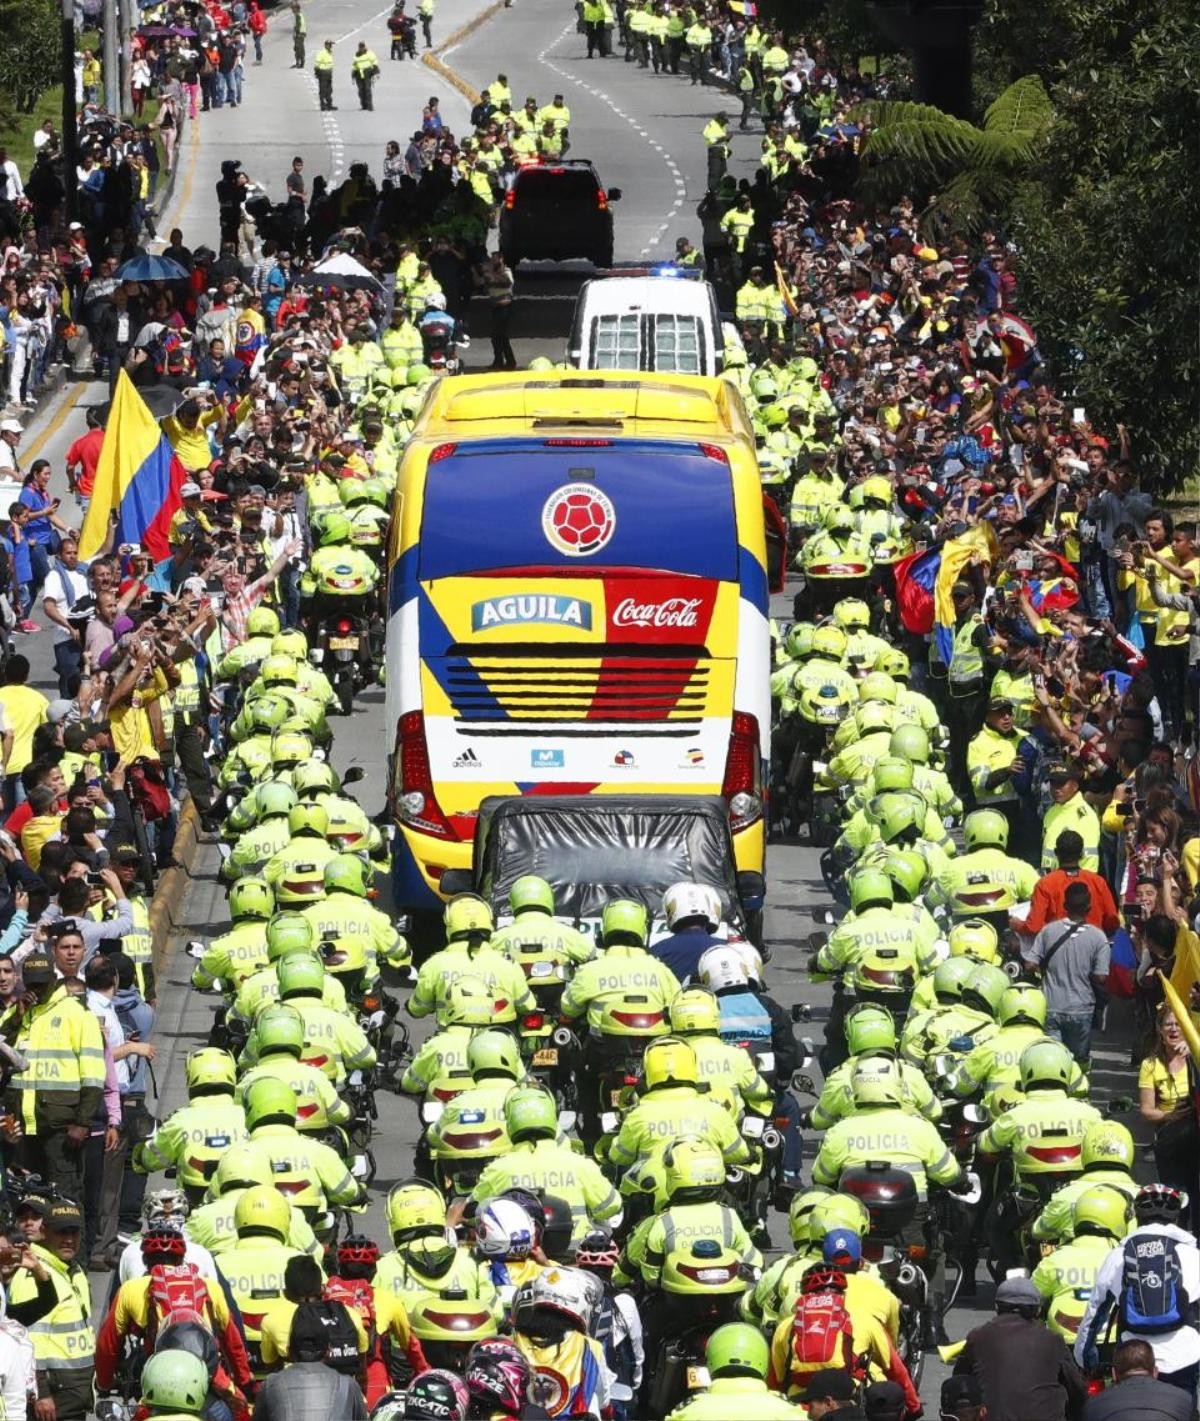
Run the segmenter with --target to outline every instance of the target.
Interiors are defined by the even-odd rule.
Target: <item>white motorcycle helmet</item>
[[[514,1298],[513,1315],[517,1331],[521,1330],[521,1313],[526,1312],[547,1311],[558,1315],[585,1333],[591,1329],[595,1298],[591,1277],[580,1270],[561,1266],[554,1266],[546,1269],[534,1279],[520,1288]]]
[[[476,1216],[475,1227],[476,1249],[484,1257],[502,1259],[523,1259],[528,1257],[535,1242],[534,1225],[526,1210],[513,1200],[498,1198],[480,1207]]]
[[[750,975],[747,963],[738,946],[726,944],[709,948],[700,957],[697,970],[701,983],[716,992],[735,987],[749,987]]]
[[[765,983],[765,969],[762,957],[756,947],[746,939],[731,939],[728,945],[741,956],[752,986],[761,990]]]
[[[679,924],[691,919],[701,919],[710,933],[716,930],[722,919],[723,914],[720,897],[711,886],[684,881],[673,885],[665,893],[663,899],[663,911],[668,926],[672,932],[676,931]]]

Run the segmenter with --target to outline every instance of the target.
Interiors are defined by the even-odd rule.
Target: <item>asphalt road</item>
[[[516,0],[447,53],[446,60],[477,89],[505,71],[518,105],[529,91],[542,103],[561,91],[572,111],[573,155],[594,158],[606,184],[623,189],[616,225],[618,262],[634,264],[666,258],[679,234],[700,238],[695,208],[703,193],[705,162],[700,129],[725,100],[716,90],[691,87],[686,78],[659,77],[616,58],[587,61],[571,7],[560,0]],[[391,5],[374,11],[371,0],[324,0],[309,8],[309,59],[326,36],[337,39],[336,114],[319,115],[311,73],[291,70],[290,17],[275,10],[263,68],[250,67],[243,107],[204,115],[191,131],[174,208],[158,225],[182,227],[188,245],[216,241],[215,183],[222,158],[238,157],[246,170],[278,196],[294,153],[304,156],[309,177],[322,172],[336,183],[355,159],[368,160],[377,173],[386,140],[412,132],[428,94],[438,93],[450,126],[465,124],[468,102],[423,64],[389,62],[384,21]],[[225,897],[216,880],[216,843],[206,840],[197,857],[175,951],[161,979],[157,1074],[164,1113],[184,1100],[183,1060],[207,1035],[214,1000],[190,990],[191,963],[180,949],[183,938],[214,936],[226,926]],[[819,1038],[829,1002],[829,989],[808,984],[800,948],[812,930],[811,910],[825,900],[814,850],[782,842],[769,849],[766,932],[772,951],[770,991],[786,1005],[805,1000],[813,1005],[812,1033]],[[589,267],[534,264],[521,268],[513,333],[519,359],[562,354],[574,294]],[[334,761],[340,770],[359,764],[367,771],[359,796],[369,814],[382,807],[385,748],[392,738],[383,722],[383,692],[375,689],[361,696],[351,723],[336,719]],[[376,1152],[380,1168],[366,1228],[382,1241],[386,1236],[382,1202],[389,1185],[409,1174],[419,1125],[413,1104],[381,1093]],[[31,428],[23,456],[43,455],[53,462],[57,492],[68,502],[62,470],[65,449],[83,429],[82,408],[105,398],[104,387],[84,384]],[[361,36],[374,47],[383,65],[373,114],[359,111],[347,73],[355,44]],[[448,34],[478,11],[480,0],[439,0],[434,38]],[[979,1304],[957,1308],[946,1322],[951,1336],[961,1336],[985,1314]],[[735,136],[735,168],[751,169],[759,134]],[[47,681],[49,651],[45,635],[31,639],[37,681]],[[944,1369],[934,1359],[921,1391],[932,1412]],[[483,341],[467,363],[476,367],[490,359]],[[775,1243],[787,1245],[785,1220],[775,1217]],[[776,615],[790,616],[790,594],[777,599]],[[1100,1052],[1102,1070],[1116,1067],[1116,1054]],[[428,1029],[413,1023],[414,1042]],[[981,1304],[991,1288],[980,1284]]]

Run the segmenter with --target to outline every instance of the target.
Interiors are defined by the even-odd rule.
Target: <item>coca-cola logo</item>
[[[698,612],[702,605],[702,599],[677,597],[665,599],[659,602],[638,603],[633,597],[627,597],[618,603],[612,614],[612,622],[615,627],[695,628],[698,624]]]

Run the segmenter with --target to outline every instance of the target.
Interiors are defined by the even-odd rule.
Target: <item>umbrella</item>
[[[175,409],[183,402],[184,396],[180,390],[170,385],[160,383],[146,386],[137,386],[137,392],[149,410],[153,418],[157,420],[174,413]],[[106,425],[111,409],[111,401],[99,407],[101,423]]]
[[[339,289],[363,289],[377,293],[382,291],[382,285],[370,271],[354,258],[345,254],[339,254],[319,263],[312,271],[299,275],[295,284],[299,286],[329,287]]]
[[[117,278],[123,281],[150,282],[183,281],[188,280],[188,272],[178,263],[165,257],[151,254],[142,253],[123,264],[116,273]]]

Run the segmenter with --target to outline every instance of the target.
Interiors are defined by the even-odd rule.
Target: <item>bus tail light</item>
[[[719,445],[708,443],[700,443],[698,447],[702,455],[707,458],[728,465],[729,461],[727,451]]]
[[[396,763],[398,767],[399,784],[395,799],[397,816],[403,821],[417,830],[441,839],[452,839],[456,836],[437,802],[434,791],[422,711],[411,711],[400,716],[397,729]]]
[[[758,722],[756,717],[746,712],[734,712],[722,790],[729,807],[731,831],[736,832],[746,828],[760,819],[763,813],[763,802]]]

